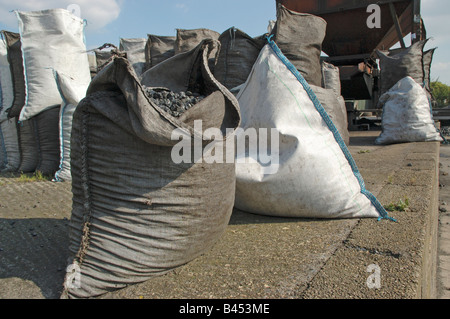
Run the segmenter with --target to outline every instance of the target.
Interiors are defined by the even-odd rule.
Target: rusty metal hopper
[[[416,34],[418,40],[425,38],[425,31],[420,16],[420,0],[318,0],[275,0],[287,8],[296,12],[309,13],[322,17],[327,23],[327,33],[323,45],[323,51],[331,57],[335,57],[370,54],[376,49],[387,50],[400,41],[410,33]],[[367,25],[367,20],[371,13],[366,11],[369,4],[379,4],[381,11],[381,28],[370,29]]]
[[[404,37],[411,33],[413,42],[426,38],[426,33],[423,22],[420,16],[420,0],[276,0],[277,5],[280,4],[293,11],[312,14],[323,18],[327,23],[326,36],[322,45],[322,50],[329,56],[325,60],[339,67],[341,74],[342,95],[347,99],[361,100],[366,99],[373,101],[373,105],[377,105],[378,93],[378,66],[376,62],[375,50],[388,50],[398,42],[405,48]],[[380,8],[380,14],[381,28],[369,28],[367,22],[372,13],[367,7],[372,4],[377,4]]]

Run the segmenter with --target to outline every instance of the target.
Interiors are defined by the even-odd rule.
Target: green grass
[[[399,212],[404,212],[408,209],[409,205],[410,205],[409,200],[406,196],[404,200],[399,200],[396,204],[394,203],[390,203],[389,205],[385,206],[385,209],[390,212],[396,211]]]
[[[19,177],[16,178],[16,181],[20,183],[40,182],[46,181],[50,181],[51,179],[52,178],[43,175],[42,172],[38,171],[37,171],[32,174],[27,174],[21,173]]]

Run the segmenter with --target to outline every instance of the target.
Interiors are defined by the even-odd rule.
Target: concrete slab
[[[437,284],[438,290],[438,297],[442,299],[450,299],[450,145],[443,145],[440,150],[440,171],[439,178],[441,187],[439,201],[440,206],[439,227],[439,251]]]
[[[106,295],[101,298],[198,299],[210,298],[221,299],[239,298],[250,299],[271,298],[275,299],[328,298],[425,298],[433,296],[437,246],[435,238],[437,233],[434,221],[437,211],[439,143],[415,143],[386,146],[378,146],[373,143],[379,132],[352,132],[350,150],[360,168],[368,189],[374,193],[384,205],[409,197],[409,206],[405,212],[393,212],[392,216],[398,219],[398,223],[370,219],[358,220],[314,220],[273,218],[249,214],[235,210],[225,234],[211,250],[190,263],[167,274]],[[0,178],[0,287],[4,287],[0,298],[58,298],[62,287],[67,256],[68,237],[67,226],[71,208],[71,184],[57,184],[49,182],[20,183],[16,178],[4,176]],[[380,288],[373,286],[379,273]]]

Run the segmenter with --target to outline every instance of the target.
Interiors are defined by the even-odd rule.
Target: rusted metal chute
[[[323,52],[327,54],[326,60],[340,68],[341,72],[342,95],[347,99],[362,100],[371,100],[374,107],[377,103],[378,97],[377,93],[379,69],[376,61],[375,50],[388,50],[397,43],[402,47],[407,47],[403,39],[410,33],[412,43],[426,38],[426,32],[420,12],[421,0],[276,0],[276,4],[280,3],[289,9],[298,12],[307,13],[322,17],[327,23],[327,32],[322,47]],[[379,27],[369,28],[368,20],[372,12],[368,11],[369,5],[377,5],[379,12]]]

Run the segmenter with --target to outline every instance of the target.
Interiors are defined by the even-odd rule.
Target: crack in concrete
[[[378,255],[387,257],[391,257],[396,259],[400,259],[403,255],[400,253],[396,253],[389,250],[383,251],[373,248],[368,248],[355,245],[351,244],[347,241],[344,242],[344,247],[350,249],[354,249],[363,252],[367,252],[374,255]]]

